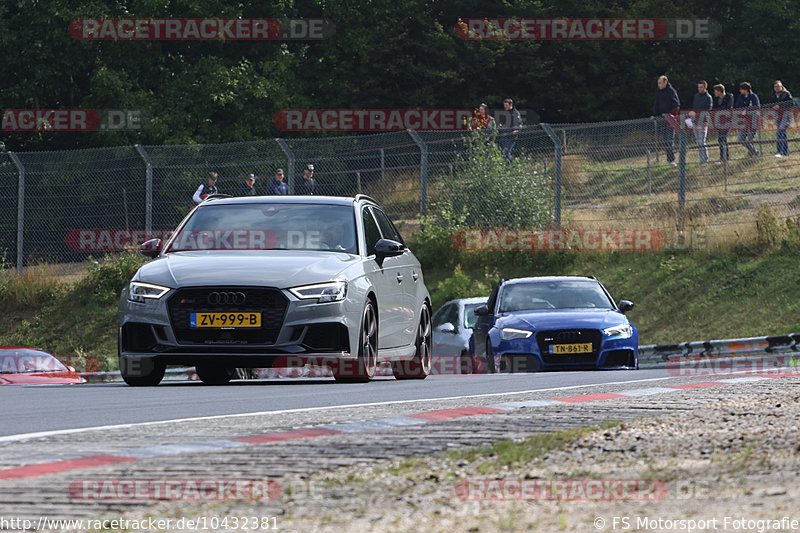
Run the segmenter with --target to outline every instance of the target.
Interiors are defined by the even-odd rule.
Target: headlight
[[[627,324],[610,327],[603,330],[606,335],[611,336],[620,336],[624,338],[630,337],[633,333],[633,329],[631,325]]]
[[[299,299],[317,299],[318,303],[334,302],[344,299],[346,292],[346,282],[341,281],[297,287],[288,290]]]
[[[159,299],[170,290],[170,288],[141,282],[131,282],[129,286],[128,300],[135,302],[144,303],[149,300]]]
[[[530,331],[523,330],[512,328],[503,328],[501,331],[501,339],[505,340],[524,339],[530,337],[533,333]]]

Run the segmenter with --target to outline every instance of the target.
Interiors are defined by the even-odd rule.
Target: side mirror
[[[162,246],[162,239],[152,239],[145,242],[140,245],[140,253],[146,257],[151,258],[151,259],[156,257],[160,254]]]
[[[455,326],[451,323],[447,322],[442,324],[436,328],[436,332],[437,331],[441,333],[449,333],[451,334],[456,332],[456,330]]]
[[[628,311],[632,310],[634,307],[634,303],[630,301],[626,300],[620,300],[619,305],[619,309],[622,313],[626,313]]]
[[[402,255],[406,249],[404,245],[399,242],[387,239],[381,239],[376,242],[375,249],[376,256],[380,259]]]
[[[72,366],[67,365],[69,366],[67,366],[68,371],[73,372],[71,373],[76,373],[76,369]]]
[[[486,304],[482,304],[476,308],[474,312],[476,316],[488,316],[489,314],[489,310],[487,305]]]

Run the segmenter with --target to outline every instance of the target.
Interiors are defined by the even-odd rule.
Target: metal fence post
[[[153,169],[152,160],[142,146],[138,144],[133,145],[146,164],[146,180],[145,213],[145,231],[149,233],[152,229],[153,194]]]
[[[290,195],[294,194],[294,188],[295,158],[287,143],[283,139],[277,138],[275,140],[286,156],[288,161],[287,171],[288,173],[287,183],[289,192]]]
[[[679,172],[678,189],[678,208],[677,227],[678,231],[683,231],[683,219],[684,213],[686,181],[686,154],[687,148],[686,137],[686,133],[682,128],[679,132],[679,159],[678,168]]]
[[[420,215],[426,215],[427,191],[428,165],[428,150],[427,146],[415,130],[409,129],[407,131],[414,141],[418,146],[420,150]]]
[[[648,195],[652,195],[651,173],[651,169],[650,158],[651,152],[649,148],[647,151],[647,177]]]
[[[385,152],[383,148],[381,148],[380,151],[380,164],[381,172],[380,174],[382,181],[385,177]]]
[[[9,151],[8,153],[18,170],[18,195],[17,218],[17,254],[16,263],[18,272],[21,273],[23,269],[24,261],[23,251],[24,217],[25,168],[21,161],[15,153]]]
[[[554,227],[559,229],[561,221],[561,200],[562,192],[561,188],[562,172],[562,145],[561,140],[547,123],[540,123],[540,125],[550,138],[554,146]]]

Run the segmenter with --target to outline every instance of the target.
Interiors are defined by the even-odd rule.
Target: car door
[[[404,345],[403,332],[405,322],[402,318],[406,306],[404,294],[401,285],[405,278],[402,273],[402,256],[384,258],[382,262],[378,260],[375,254],[375,244],[382,238],[382,234],[369,206],[364,206],[362,210],[362,221],[364,229],[364,237],[369,266],[372,266],[371,280],[377,293],[379,328],[379,349],[395,348]]]
[[[398,346],[413,345],[416,341],[418,313],[422,305],[419,288],[421,278],[419,265],[414,259],[413,255],[407,249],[403,254],[393,258],[387,258],[386,263],[391,259],[391,267],[397,270],[393,275],[396,289],[400,291],[402,300],[402,311],[392,318],[398,322],[400,340]],[[371,209],[383,237],[405,245],[401,235],[385,213],[378,207],[372,205]]]
[[[486,338],[490,329],[493,326],[495,318],[495,311],[500,285],[498,285],[493,290],[486,304],[488,308],[489,312],[488,316],[476,316],[476,321],[473,330],[474,349],[476,355],[484,356],[486,352]]]
[[[461,342],[459,334],[458,314],[458,304],[455,302],[451,302],[442,307],[434,316],[432,321],[433,331],[433,342],[434,348],[433,355],[438,356],[449,356],[460,355],[462,350],[459,346]],[[442,326],[450,323],[453,327],[452,331],[443,331]]]

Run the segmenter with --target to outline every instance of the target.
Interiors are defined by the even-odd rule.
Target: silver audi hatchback
[[[141,267],[119,297],[119,361],[123,380],[134,386],[154,386],[162,380],[167,365],[195,366],[199,379],[208,384],[226,384],[235,374],[235,368],[260,368],[317,364],[329,367],[337,381],[371,381],[379,362],[390,361],[396,379],[424,379],[430,372],[432,335],[430,301],[419,263],[383,210],[370,198],[362,194],[352,198],[316,196],[212,197],[193,209],[164,244],[158,238],[142,244],[142,252],[153,260]]]

